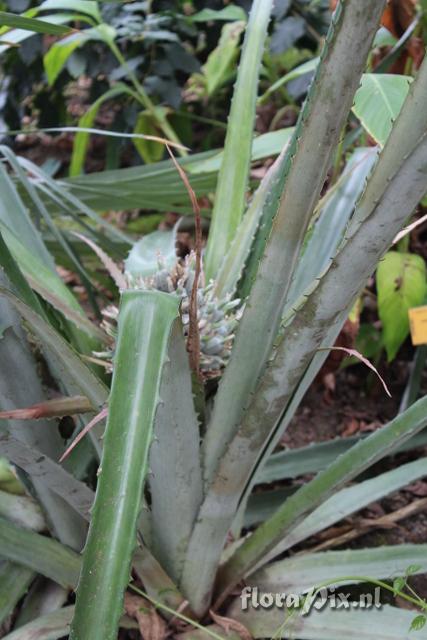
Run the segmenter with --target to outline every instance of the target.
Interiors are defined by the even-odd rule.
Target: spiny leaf
[[[118,267],[112,259],[99,247],[91,240],[85,236],[81,234],[75,232],[73,234],[85,243],[94,251],[101,261],[116,284],[119,290],[123,290],[127,289],[127,284],[126,279]]]
[[[136,529],[151,442],[161,376],[172,324],[178,315],[179,299],[175,296],[154,291],[127,291],[122,294],[114,369],[104,447],[90,529],[84,552],[81,576],[77,592],[76,609],[69,640],[115,640],[123,605],[123,594],[128,582],[132,554],[136,541]]]

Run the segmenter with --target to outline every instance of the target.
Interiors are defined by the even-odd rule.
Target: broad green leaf
[[[272,6],[272,0],[256,0],[252,5],[246,30],[234,93],[230,111],[224,150],[224,157],[220,168],[205,259],[205,269],[208,280],[216,277],[224,256],[233,239],[244,212],[249,174],[252,141],[255,117],[259,72]],[[235,30],[244,23],[237,22],[225,26],[222,30]],[[213,66],[218,66],[216,60]]]
[[[261,103],[265,102],[267,98],[281,87],[286,84],[294,80],[307,74],[315,71],[319,63],[320,59],[319,57],[315,57],[308,61],[303,63],[290,71],[277,81],[259,98],[258,102]]]
[[[0,11],[0,26],[15,27],[29,32],[56,35],[65,35],[71,32],[70,28],[44,20],[40,20],[35,18],[30,18],[11,13]]]
[[[288,127],[254,137],[252,144],[251,156],[251,160],[254,161],[269,157],[269,156],[278,155],[290,140],[294,131],[294,127]],[[192,177],[199,174],[214,172],[219,170],[223,161],[224,155],[224,151],[222,150],[203,160],[194,161],[194,156],[190,157],[190,162],[188,165],[188,170]]]
[[[105,23],[102,23],[91,29],[86,30],[86,35],[92,40],[98,40],[103,42],[110,46],[113,44],[116,34],[115,28],[110,25]]]
[[[164,145],[160,143],[150,140],[145,140],[141,138],[134,138],[133,142],[141,157],[144,161],[147,164],[160,161],[162,159],[164,152]],[[150,113],[145,111],[139,113],[134,130],[135,134],[151,135],[155,136],[159,136],[159,131],[156,125],[156,121]]]
[[[4,640],[59,640],[64,637],[68,636],[71,622],[75,609],[74,605],[70,605],[49,613],[42,615],[13,631],[6,636],[4,636]],[[127,616],[123,616],[120,622],[120,627],[127,629],[134,629],[138,627],[136,621],[131,619]]]
[[[4,640],[58,640],[68,635],[71,621],[74,611],[74,606],[67,606],[53,612],[40,616],[21,627],[4,636]]]
[[[31,253],[36,249],[36,258],[40,258],[47,268],[51,270],[52,274],[50,279],[57,282],[56,290],[65,288],[56,271],[55,265],[50,254],[47,250],[36,226],[33,222],[26,207],[3,168],[0,172],[4,177],[5,189],[5,198],[3,211],[0,208],[0,218],[13,233],[23,241],[23,250]],[[81,276],[90,297],[92,293],[92,286],[79,262],[74,256],[60,231],[53,222],[52,218],[41,200],[34,185],[27,176],[22,167],[20,160],[9,148],[2,146],[1,151],[13,168],[23,188],[28,196],[33,215],[37,219],[43,218],[52,232],[71,259],[73,265]],[[99,346],[89,337],[67,321],[64,326],[74,346],[80,351],[87,354]],[[79,309],[81,317],[86,321],[85,316],[76,301],[72,305],[75,310]],[[11,208],[7,206],[7,202],[15,203],[17,207]],[[11,211],[15,211],[15,215],[10,215]],[[69,298],[69,292],[65,295]],[[40,307],[36,310],[40,313]]]
[[[207,93],[208,97],[212,96],[229,78],[235,68],[235,64],[238,53],[238,49],[241,35],[245,27],[245,22],[239,21],[224,25],[218,45],[210,54],[202,69],[206,81]]]
[[[37,14],[37,8],[32,7],[26,10],[19,14],[21,16],[25,18],[30,18],[28,19],[34,18]],[[8,26],[3,26],[1,27],[0,28],[0,35],[2,35],[5,33],[10,31]],[[12,15],[16,15],[14,12]]]
[[[97,41],[101,40],[109,44],[114,38],[115,32],[113,28],[105,24],[101,24],[97,26],[69,36],[55,43],[44,56],[43,61],[49,84],[52,85],[56,80],[71,55],[76,49],[93,40]]]
[[[364,549],[307,553],[276,562],[263,569],[254,573],[246,583],[250,586],[257,586],[263,592],[300,594],[329,580],[337,579],[337,584],[354,584],[354,580],[346,580],[346,576],[368,576],[372,578],[387,578],[398,575],[405,575],[408,566],[412,563],[418,563],[414,575],[427,572],[427,544],[402,544]]]
[[[134,208],[156,211],[168,211],[172,210],[189,215],[193,214],[185,186],[180,179],[175,168],[170,160],[165,160],[153,165],[146,165],[87,174],[56,181],[57,185],[68,191],[69,195],[77,199],[80,203],[97,211],[107,211]],[[190,173],[190,182],[198,197],[211,193],[215,190],[216,175],[221,163],[220,150],[195,154],[179,161],[182,167]],[[254,139],[252,159],[260,159],[278,154],[283,146],[289,138],[289,129],[261,135]],[[92,132],[100,135],[127,136],[116,132],[105,132],[100,129]],[[51,211],[56,212],[62,210],[46,198],[45,203]],[[205,160],[217,155],[213,166],[204,165]],[[210,212],[202,209],[202,215]],[[129,134],[130,138],[135,134]]]
[[[411,624],[410,630],[413,631],[419,631],[425,627],[427,620],[427,616],[422,614],[420,614],[414,618]]]
[[[70,628],[70,623],[73,616],[74,606],[70,605],[56,611],[42,615],[5,636],[3,640],[58,640],[68,635]]]
[[[427,55],[416,75],[415,81],[411,83],[407,97],[389,136],[387,143],[381,153],[381,161],[377,163],[375,170],[375,180],[370,180],[367,186],[367,192],[359,203],[354,215],[350,221],[349,234],[356,230],[359,226],[375,209],[377,203],[381,198],[391,177],[395,176],[401,168],[402,160],[411,154],[427,130],[427,111],[425,107],[425,97],[427,93]]]
[[[236,291],[238,283],[242,276],[246,264],[249,259],[256,232],[261,222],[262,212],[265,201],[270,191],[270,188],[276,178],[280,157],[275,162],[269,169],[261,182],[250,203],[246,212],[237,229],[236,234],[224,258],[216,279],[215,291],[219,298],[225,295],[234,295]]]
[[[19,526],[41,532],[46,528],[46,522],[39,504],[32,498],[26,495],[17,496],[0,490],[0,516],[12,521]]]
[[[318,213],[317,219],[307,233],[307,237],[302,255],[296,268],[286,305],[287,308],[291,307],[311,284],[327,267],[331,259],[335,254],[341,242],[349,221],[354,211],[357,202],[365,187],[367,179],[377,159],[377,149],[358,148],[351,155],[343,172],[338,181],[326,195],[320,203],[321,208]]]
[[[377,272],[378,311],[383,327],[383,340],[389,361],[393,360],[397,352],[409,333],[408,309],[422,304],[427,294],[427,268],[423,258],[414,254],[389,251],[380,263]]]
[[[0,517],[0,539],[2,555],[6,558],[32,569],[36,572],[46,576],[64,587],[74,588],[77,583],[80,567],[80,555],[55,540],[17,526],[5,519]]]
[[[98,22],[102,21],[99,9],[98,2],[90,0],[44,0],[37,9],[40,11],[52,11],[57,10],[68,11],[72,11],[89,15]]]
[[[23,245],[43,262],[43,264],[53,272],[55,269],[54,261],[45,246],[40,233],[30,216],[29,210],[24,204],[11,178],[2,163],[0,163],[0,187],[2,196],[0,200],[0,221],[14,233],[20,240]]]
[[[79,120],[77,134],[74,139],[73,150],[71,159],[69,172],[70,176],[76,176],[82,173],[86,156],[89,139],[90,131],[98,113],[99,109],[103,103],[120,95],[125,94],[134,95],[133,91],[123,83],[118,83],[107,91],[96,100]],[[93,130],[94,134],[98,130]],[[84,130],[79,131],[80,127]]]
[[[177,226],[173,230],[169,231],[158,230],[144,236],[138,241],[134,245],[125,261],[125,271],[136,277],[146,277],[151,276],[159,270],[160,264],[164,264],[165,268],[170,269],[176,264],[176,234]]]
[[[88,520],[89,516],[89,508],[93,500],[93,492],[85,485],[77,481],[57,464],[48,458],[41,455],[39,451],[24,446],[11,437],[0,436],[3,444],[7,443],[8,452],[16,463],[39,475],[43,481],[61,496]],[[16,557],[22,545],[24,552],[20,560],[28,567],[33,567],[36,572],[51,578],[57,582],[62,582],[60,576],[64,577],[68,565],[67,582],[75,587],[75,574],[80,568],[63,562],[61,554],[53,554],[48,565],[44,561],[44,555],[50,555],[49,538],[42,536],[35,537],[35,549],[39,544],[41,552],[36,558],[31,552],[32,537],[21,538],[18,534],[16,538],[16,550],[12,546],[6,555],[12,557]],[[145,547],[140,546],[135,553],[135,567],[137,571],[144,579],[146,590],[157,600],[176,608],[182,604],[183,598],[177,588],[150,553]],[[0,509],[0,516],[8,515],[5,511]],[[47,540],[47,547],[43,549],[43,540]],[[18,532],[22,530],[17,528]]]
[[[151,291],[127,290],[122,295],[118,324],[118,334],[106,432],[91,524],[83,556],[82,569],[77,592],[76,609],[71,628],[70,640],[115,640],[123,605],[123,596],[128,582],[132,554],[135,546],[137,521],[140,511],[140,503],[147,470],[149,449],[152,441],[155,415],[159,401],[160,382],[172,325],[178,316],[179,300],[177,296]]]
[[[84,395],[88,397],[95,410],[100,410],[106,402],[108,395],[106,388],[72,348],[56,331],[51,325],[7,289],[0,287],[0,294],[9,299],[17,310],[27,321],[32,331],[40,340],[47,351],[55,356],[62,381],[67,388],[70,395]]]
[[[421,458],[359,483],[341,490],[326,500],[283,538],[274,551],[274,555],[281,553],[329,527],[335,524],[341,520],[366,507],[373,502],[378,501],[395,491],[396,491],[427,474],[427,462],[426,458]]]
[[[92,490],[83,483],[76,479],[51,458],[41,453],[35,445],[29,446],[6,432],[0,434],[0,452],[15,465],[25,471],[32,479],[37,481],[47,489],[60,497],[62,501],[68,505],[85,520],[88,520],[94,496]],[[0,508],[1,515],[8,515],[4,510]],[[54,425],[50,422],[51,430]],[[46,431],[46,425],[42,426]]]
[[[16,606],[27,591],[31,583],[35,579],[35,574],[32,570],[25,567],[6,560],[0,559],[0,627],[6,618],[12,614]]]
[[[39,221],[43,220],[49,230],[72,262],[75,269],[79,275],[91,302],[95,310],[97,310],[97,305],[92,284],[88,275],[84,267],[78,258],[71,249],[62,231],[54,222],[51,215],[44,204],[34,184],[24,170],[19,158],[14,154],[10,148],[4,145],[0,145],[0,153],[4,156],[11,166],[26,193],[30,199],[32,208],[34,215]]]
[[[21,320],[7,300],[0,298],[0,316],[3,320],[7,319],[10,326],[0,342],[0,357],[3,371],[7,371],[7,375],[0,376],[0,407],[5,410],[11,410],[39,402],[46,397],[40,378],[38,367],[22,326]],[[80,549],[84,542],[85,526],[82,519],[36,477],[29,474],[28,478],[31,488],[48,517],[50,531],[63,542],[73,548]],[[10,431],[14,432],[16,439],[24,446],[39,450],[42,456],[49,456],[54,459],[58,458],[62,450],[62,441],[54,421],[40,420],[2,420],[2,431],[1,438],[7,438]],[[5,283],[3,270],[0,274],[0,283]]]
[[[256,609],[250,606],[247,610],[242,610],[242,602],[240,598],[236,598],[227,612],[227,616],[243,624],[255,639],[261,639],[266,637],[280,639],[297,638],[301,640],[364,640],[424,640],[423,632],[409,631],[416,612],[384,604],[379,610],[375,607],[360,609],[352,608],[332,608],[326,604],[321,611],[313,610],[310,615],[301,616],[297,611],[274,606],[267,609],[260,607]]]
[[[187,546],[195,519],[203,496],[203,486],[199,447],[199,427],[194,405],[188,355],[185,346],[181,322],[176,322],[172,329],[168,351],[168,362],[164,364],[160,393],[162,401],[157,410],[154,429],[154,439],[150,452],[149,464],[151,472],[149,480],[151,499],[151,531],[152,543],[150,547],[172,579],[178,584],[181,574]]]
[[[204,9],[191,16],[191,21],[194,22],[223,21],[246,21],[246,13],[242,8],[235,5],[229,5],[220,10]]]
[[[408,76],[381,74],[365,74],[362,78],[361,85],[355,96],[353,111],[369,134],[373,137],[375,141],[383,146],[387,140],[394,122],[398,116],[407,95],[412,78]]]
[[[29,251],[7,227],[0,222],[0,231],[10,251],[32,288],[76,326],[93,338],[103,340],[106,336],[99,328],[88,320],[85,313],[70,290],[56,273],[47,268],[33,253]]]
[[[43,58],[44,67],[46,72],[47,78],[50,85],[54,84],[58,76],[64,67],[68,59],[74,51],[87,41],[87,36],[83,33],[75,33],[53,44]]]
[[[19,298],[45,319],[47,319],[47,315],[40,302],[31,289],[11,253],[8,246],[4,240],[3,234],[0,230],[0,264],[4,274],[3,283],[10,287]],[[6,324],[6,328],[12,327],[14,323],[11,319],[5,320],[8,314],[5,309],[5,317],[2,322]]]
[[[82,218],[86,216],[93,221],[92,233],[96,234],[96,228],[101,229],[106,232],[97,234],[99,245],[105,245],[107,241],[106,251],[107,250],[113,253],[115,248],[119,242],[129,245],[133,244],[129,237],[114,225],[106,220],[77,198],[66,187],[61,181],[53,179],[37,165],[25,158],[20,157],[19,162],[28,172],[38,178],[37,183],[38,188],[44,193],[48,195],[50,202],[54,202],[59,208],[59,213],[63,213],[64,211],[68,214],[86,230],[85,226],[82,222]],[[99,130],[87,130],[87,132],[99,132]],[[110,238],[115,240],[115,244],[111,244]],[[79,128],[75,128],[75,132],[79,133]]]
[[[360,440],[362,436],[353,436],[345,438],[336,438],[330,441],[311,444],[304,447],[281,451],[272,455],[256,477],[256,484],[267,484],[276,481],[316,472],[327,467],[335,458]],[[398,451],[402,452],[424,446],[427,441],[427,432],[418,435],[403,445]]]
[[[35,35],[34,32],[22,29],[15,29],[7,30],[7,27],[3,27],[0,31],[0,56],[12,46],[17,45],[29,38]],[[79,19],[84,21],[84,16],[78,16],[75,14],[70,14],[54,14],[50,15],[45,18],[41,17],[39,22],[48,22],[54,25],[60,25],[72,22],[75,20]],[[5,42],[1,42],[3,37],[4,37]],[[70,29],[65,33],[70,33],[71,29]]]
[[[393,46],[397,43],[397,39],[387,28],[381,27],[378,31],[375,37],[373,45],[375,47],[380,47]]]
[[[0,456],[0,490],[8,493],[14,495],[25,495],[26,493],[25,489],[23,485],[16,475],[8,461],[4,458]]]

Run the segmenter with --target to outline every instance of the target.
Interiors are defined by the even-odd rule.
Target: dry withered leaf
[[[345,428],[342,433],[342,437],[348,437],[353,435],[359,432],[360,428],[360,421],[354,418],[351,418],[346,424]]]
[[[408,486],[405,490],[413,495],[420,497],[427,497],[427,482],[420,480]]]
[[[236,620],[217,614],[211,610],[210,615],[214,622],[219,626],[224,629],[227,634],[231,631],[235,632],[239,635],[242,640],[252,640],[252,637],[248,629],[241,623]]]
[[[126,613],[137,621],[140,632],[143,640],[165,640],[168,634],[168,629],[165,621],[160,616],[152,605],[139,596],[126,593],[124,603]]]

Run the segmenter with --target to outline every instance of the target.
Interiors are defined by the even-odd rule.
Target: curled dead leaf
[[[125,610],[128,615],[136,620],[138,624],[139,630],[143,640],[165,640],[168,634],[167,624],[160,616],[152,605],[139,596],[126,593],[124,603]]]
[[[357,350],[348,348],[335,346],[330,346],[332,347],[321,348],[317,350],[322,351],[327,351],[332,350],[345,352],[349,356],[355,357],[359,360],[375,373],[381,382],[388,396],[392,398],[392,396],[384,380],[375,367],[372,363],[359,352]]]
[[[241,623],[234,619],[216,614],[216,613],[211,610],[210,615],[214,622],[219,626],[224,629],[227,634],[231,631],[237,633],[242,640],[252,640],[252,636],[247,628]]]

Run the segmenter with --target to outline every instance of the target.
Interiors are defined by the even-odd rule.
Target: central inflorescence
[[[212,280],[207,286],[201,276],[197,292],[197,314],[200,342],[200,373],[204,379],[216,378],[220,376],[230,356],[235,331],[242,312],[241,300],[237,299],[232,299],[228,296],[219,299],[215,293],[215,284]],[[125,273],[129,289],[156,290],[177,295],[181,298],[181,314],[184,336],[188,338],[190,322],[189,310],[190,298],[195,276],[195,256],[192,251],[185,259],[178,261],[172,269],[167,269],[161,257],[159,257],[158,270],[152,275],[148,277],[135,276],[129,273]],[[103,310],[103,326],[107,333],[115,338],[117,330],[118,306],[110,305]],[[114,349],[94,355],[104,358],[109,364],[109,370],[113,368]]]

